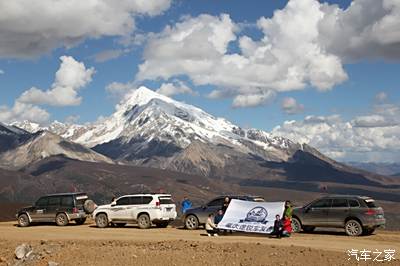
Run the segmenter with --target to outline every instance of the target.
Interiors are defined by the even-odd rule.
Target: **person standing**
[[[293,211],[293,208],[290,201],[288,200],[286,201],[285,202],[285,207],[283,217],[288,218],[291,220]]]
[[[230,199],[229,197],[225,197],[222,208],[221,209],[225,215],[227,208],[228,208],[230,203]]]
[[[183,201],[182,202],[181,206],[182,214],[185,214],[186,211],[192,207],[192,202],[188,199],[189,198],[185,196]]]

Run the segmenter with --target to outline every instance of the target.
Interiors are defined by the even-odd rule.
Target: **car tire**
[[[310,233],[314,231],[315,229],[315,227],[313,226],[303,226],[303,228],[302,228],[304,232]]]
[[[345,231],[347,235],[352,236],[359,236],[363,233],[363,229],[361,223],[356,220],[350,219],[352,220],[348,220],[345,224]]]
[[[151,224],[150,218],[148,214],[143,214],[139,215],[139,216],[137,220],[139,227],[139,228],[143,229],[147,229],[150,228]]]
[[[302,227],[300,220],[296,218],[292,218],[291,227],[292,225],[292,232],[297,233],[301,231]]]
[[[198,229],[199,225],[199,222],[198,218],[194,215],[188,215],[185,219],[185,228],[190,230],[194,230]]]
[[[157,224],[156,222],[156,227],[161,228],[166,228],[168,226],[169,222],[158,222]]]
[[[67,215],[64,213],[59,213],[58,215],[57,213],[55,220],[57,225],[60,226],[64,226],[68,225],[69,221]]]
[[[91,200],[86,200],[84,203],[83,207],[85,212],[88,214],[92,214],[96,208],[96,204]]]
[[[21,227],[28,227],[30,224],[29,218],[27,214],[22,214],[18,216],[18,225]]]
[[[118,227],[123,227],[127,224],[125,223],[116,223],[114,224]]]
[[[83,225],[85,223],[86,219],[87,218],[79,218],[81,219],[76,219],[75,222],[77,225]]]
[[[109,223],[107,215],[105,213],[101,213],[97,215],[96,214],[95,223],[96,221],[96,226],[100,228],[105,228],[107,227]]]

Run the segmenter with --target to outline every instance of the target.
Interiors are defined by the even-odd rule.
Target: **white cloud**
[[[111,95],[114,98],[118,100],[122,99],[127,93],[133,90],[137,89],[137,84],[136,84],[133,82],[122,83],[118,82],[113,82],[109,84],[108,84],[105,89],[106,89],[107,93]]]
[[[255,107],[261,105],[267,104],[269,102],[275,97],[275,93],[272,91],[266,91],[261,93],[255,94],[240,94],[234,97],[232,105],[232,107],[236,108],[247,107]]]
[[[379,92],[377,95],[376,93],[375,100],[379,102],[383,102],[387,100],[388,96],[387,93],[383,92]]]
[[[166,96],[171,96],[179,94],[187,94],[196,95],[196,92],[195,92],[184,83],[181,81],[177,80],[173,81],[175,82],[163,83],[158,90],[155,91]]]
[[[287,114],[295,114],[302,113],[304,110],[304,105],[297,103],[297,102],[294,98],[290,97],[286,97],[282,100],[281,105],[281,109]]]
[[[99,0],[84,1],[78,0],[61,1],[49,0],[34,1],[26,0],[14,0],[12,1],[0,1],[0,57],[17,58],[24,58],[35,57],[49,52],[55,48],[64,46],[68,48],[73,46],[87,38],[99,38],[103,36],[124,36],[131,35],[135,28],[135,17],[143,15],[155,16],[170,8],[171,0],[121,0],[117,1]]]
[[[0,69],[0,75],[1,75],[5,74],[4,70]]]
[[[324,92],[345,81],[348,77],[343,67],[344,62],[372,57],[400,59],[400,2],[396,0],[355,0],[345,11],[338,6],[313,0],[290,0],[282,10],[276,10],[271,18],[262,17],[257,22],[257,29],[263,33],[262,39],[253,39],[238,32],[244,28],[240,23],[236,23],[226,14],[218,16],[202,15],[195,17],[184,17],[180,22],[165,28],[162,32],[149,36],[143,57],[144,61],[139,67],[136,81],[160,79],[166,80],[183,75],[188,76],[195,85],[213,85],[217,88],[208,97],[238,97],[239,101],[246,95],[253,99],[262,91],[273,91],[278,92],[305,89],[308,85]],[[238,48],[232,52],[227,48],[231,42]]]
[[[6,106],[0,106],[0,121],[6,123],[10,123],[18,121],[22,121],[26,120],[42,124],[47,122],[50,118],[50,114],[45,110],[31,104],[27,104],[16,101],[14,105],[11,109]]]
[[[237,98],[235,106],[249,106],[236,103],[245,101],[246,94],[252,103],[257,103],[256,97],[272,90],[276,92],[303,89],[309,84],[320,90],[326,90],[347,79],[339,58],[327,52],[319,43],[319,23],[324,15],[317,1],[307,0],[291,0],[283,10],[275,11],[273,18],[259,18],[257,25],[258,29],[262,31],[264,36],[259,42],[247,36],[243,36],[238,39],[239,53],[228,53],[228,47],[229,43],[237,40],[238,26],[225,14],[218,17],[207,15],[201,15],[195,18],[187,17],[173,26],[167,26],[160,34],[155,34],[149,38],[144,55],[144,62],[140,65],[136,80],[155,79],[167,79],[181,75],[188,75],[195,85],[204,85],[211,84],[217,86],[223,95],[230,95]],[[219,94],[215,91],[211,97]],[[257,102],[263,104],[264,100]]]
[[[73,57],[67,56],[60,56],[61,64],[55,75],[55,80],[51,89],[44,91],[34,87],[26,91],[16,100],[24,103],[42,105],[62,106],[79,105],[81,102],[81,97],[78,96],[78,91],[92,81],[92,76],[95,72],[94,68],[87,69],[83,63],[76,61]]]
[[[127,51],[125,51],[121,49],[117,49],[113,50],[112,49],[108,50],[105,50],[94,55],[92,57],[95,61],[96,62],[105,62],[110,60],[115,59],[119,57],[125,53]]]
[[[336,5],[330,5],[326,3],[321,5],[324,16],[319,25],[320,36],[320,40],[327,50],[339,56],[347,61],[368,58],[382,58],[392,60],[400,59],[400,1],[396,0],[354,0],[346,10],[342,10]]]
[[[310,144],[320,150],[327,155],[339,160],[368,161],[398,161],[398,157],[400,153],[400,147],[396,144],[400,142],[400,107],[392,104],[376,105],[371,114],[356,117],[350,121],[345,121],[339,115],[329,116],[307,116],[304,120],[298,121],[286,121],[281,125],[273,129],[272,133],[278,135],[283,136],[298,142]],[[384,113],[383,110],[390,110]]]
[[[79,121],[80,117],[80,115],[69,115],[71,116],[67,116],[65,119],[65,123],[68,124],[75,124]]]

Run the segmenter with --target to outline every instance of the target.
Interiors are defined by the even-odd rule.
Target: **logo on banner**
[[[267,222],[268,212],[264,207],[258,206],[252,209],[247,213],[246,218],[239,221],[241,223],[247,222],[258,223],[266,224]]]

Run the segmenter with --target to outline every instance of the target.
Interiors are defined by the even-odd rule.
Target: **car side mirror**
[[[202,209],[206,209],[208,207],[206,205],[202,205],[201,207]]]

